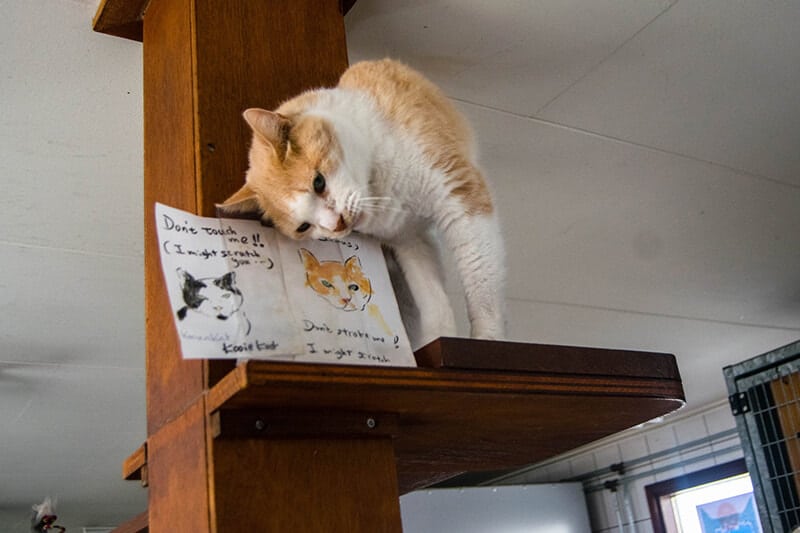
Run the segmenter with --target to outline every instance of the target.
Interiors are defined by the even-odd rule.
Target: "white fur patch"
[[[309,195],[305,193],[297,193],[286,201],[290,212],[296,214],[296,216],[310,223],[314,221],[307,219],[310,213],[309,200]]]

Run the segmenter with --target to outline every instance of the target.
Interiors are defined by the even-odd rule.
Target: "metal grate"
[[[800,341],[793,344],[724,369],[732,406],[754,488],[762,523],[766,530],[776,533],[790,532],[800,525],[800,393]]]
[[[762,481],[769,483],[781,522],[782,531],[789,531],[800,523],[800,502],[794,475],[797,471],[789,454],[789,440],[797,441],[796,432],[786,437],[786,429],[781,420],[781,408],[792,407],[791,411],[797,411],[798,402],[796,398],[791,405],[779,405],[775,400],[772,389],[774,382],[753,386],[748,392],[748,398],[751,406],[754,425],[758,433],[758,439],[766,468],[762,470]]]

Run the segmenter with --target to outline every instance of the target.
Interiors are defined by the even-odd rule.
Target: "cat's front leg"
[[[452,308],[444,287],[441,264],[437,248],[428,234],[419,235],[415,235],[398,242],[392,242],[389,246],[400,269],[405,282],[405,288],[413,301],[415,315],[408,321],[404,320],[407,326],[409,338],[414,351],[442,336],[453,336],[456,332],[455,320]]]
[[[482,214],[469,214],[457,206],[451,206],[452,210],[444,208],[437,222],[445,242],[453,256],[463,284],[471,328],[471,336],[475,338],[500,339],[505,336],[505,301],[504,296],[505,274],[505,259],[503,243],[498,221],[494,213]]]

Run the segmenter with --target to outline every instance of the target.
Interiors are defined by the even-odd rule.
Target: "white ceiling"
[[[690,407],[700,407],[726,396],[720,368],[800,338],[800,31],[799,1],[665,0],[418,1],[360,0],[346,19],[351,60],[392,55],[420,69],[442,86],[474,123],[504,224],[509,254],[509,338],[537,342],[672,352],[678,357]],[[97,0],[0,0],[0,96],[0,165],[3,182],[0,249],[0,531],[27,531],[27,508],[48,494],[59,496],[61,521],[71,530],[90,525],[113,525],[144,510],[145,491],[120,479],[120,462],[144,440],[141,44],[93,33],[89,28]]]

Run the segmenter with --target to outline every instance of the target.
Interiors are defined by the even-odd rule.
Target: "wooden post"
[[[394,453],[391,439],[317,438],[218,440],[214,442],[213,487],[217,532],[238,533],[249,530],[271,532],[323,532],[398,533],[402,532]],[[249,515],[242,512],[249,509]]]
[[[149,514],[151,531],[245,531],[248,510],[226,496],[216,503],[212,493],[246,495],[253,483],[252,468],[266,469],[255,478],[273,491],[257,491],[243,501],[258,501],[251,518],[256,521],[278,514],[268,510],[284,498],[268,501],[286,489],[293,474],[281,469],[282,465],[316,464],[313,479],[324,480],[322,458],[347,457],[347,450],[385,462],[394,460],[388,441],[372,441],[359,449],[334,441],[320,454],[306,455],[309,446],[271,446],[265,441],[254,441],[246,450],[260,449],[258,464],[242,464],[242,453],[223,441],[216,447],[207,435],[204,392],[233,366],[222,361],[192,361],[182,360],[160,267],[154,215],[155,201],[202,215],[214,215],[214,207],[243,183],[250,133],[240,114],[251,106],[274,108],[283,100],[314,87],[335,85],[347,62],[343,17],[339,0],[185,0],[105,1],[98,12],[94,27],[123,37],[143,39],[144,83],[146,328]],[[318,494],[315,506],[326,508],[342,490],[340,477],[325,498]],[[394,511],[391,520],[400,526],[396,486],[392,486],[388,496]],[[332,519],[327,531],[359,531],[349,526],[338,528]],[[354,463],[353,476],[362,477],[364,465]],[[375,500],[375,485],[365,485]],[[295,514],[298,518],[308,516],[308,508]],[[131,20],[145,10],[143,21]],[[221,471],[226,475],[214,479],[212,473]],[[303,531],[291,526],[281,530]]]
[[[247,464],[242,452],[230,446],[214,446],[208,435],[203,392],[233,366],[219,361],[182,361],[163,282],[155,235],[154,205],[157,201],[205,216],[213,215],[215,205],[241,186],[246,168],[250,133],[240,114],[248,107],[274,108],[285,99],[313,87],[334,85],[347,65],[343,20],[337,0],[258,0],[150,0],[144,19],[145,205],[147,354],[147,394],[150,492],[149,505],[151,531],[218,531],[267,530],[258,525],[267,517],[280,515],[276,506],[286,499],[268,500],[273,496],[289,489],[288,479],[277,478],[278,465],[307,462],[308,456],[291,461],[292,452],[301,454],[301,448],[286,449],[279,464],[263,462],[277,455],[265,453],[261,462]],[[331,521],[328,531],[359,531]],[[341,488],[326,500],[318,499],[319,506],[333,503]],[[244,497],[227,506],[229,493]],[[269,442],[257,441],[254,445],[269,452]],[[275,488],[268,492],[252,487],[257,484]],[[397,507],[396,489],[387,497]],[[307,508],[295,514],[296,518],[308,517]],[[312,530],[287,526],[283,531]],[[212,476],[222,468],[225,476]],[[226,496],[217,503],[215,495]]]
[[[250,133],[240,114],[248,107],[274,108],[280,102],[310,88],[335,85],[347,64],[343,19],[337,0],[225,0],[150,0],[144,16],[145,264],[147,344],[148,430],[150,434],[179,414],[231,367],[222,362],[182,361],[161,271],[155,234],[154,203],[158,202],[206,216],[213,216],[216,205],[243,184]]]

